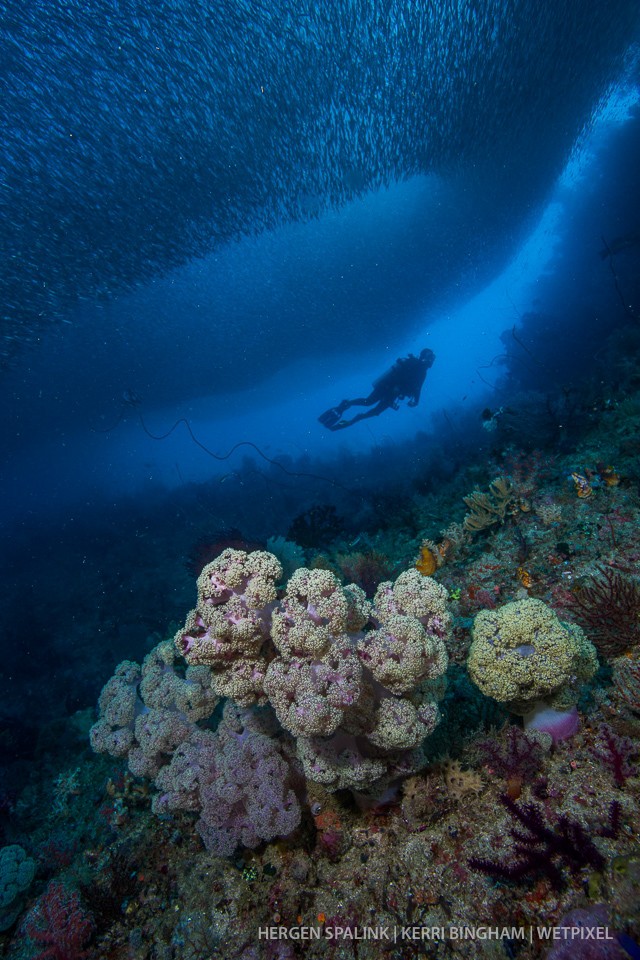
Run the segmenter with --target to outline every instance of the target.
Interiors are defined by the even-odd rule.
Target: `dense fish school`
[[[51,324],[66,318],[78,302],[105,298],[204,254],[230,240],[319,215],[377,187],[420,174],[432,174],[455,190],[464,179],[469,229],[485,255],[497,233],[516,229],[531,205],[541,201],[611,81],[621,69],[627,45],[638,28],[639,6],[627,0],[569,0],[561,4],[524,0],[509,4],[495,0],[337,0],[333,2],[222,2],[174,0],[160,4],[104,0],[37,0],[27,5],[0,3],[3,89],[1,170],[2,246],[0,361],[6,365],[21,343],[38,338]],[[440,264],[440,279],[452,280],[452,265]]]

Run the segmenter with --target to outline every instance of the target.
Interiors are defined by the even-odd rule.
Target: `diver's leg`
[[[351,405],[352,401],[346,400],[347,399],[341,401],[341,403],[334,407],[327,410],[318,417],[318,420],[321,424],[329,429],[335,429],[338,422],[347,408]]]
[[[367,397],[359,397],[351,400],[347,399],[342,400],[340,404],[333,408],[340,416],[351,406],[370,406],[381,401],[381,398],[374,389]]]
[[[361,419],[378,415],[393,404],[387,399],[382,400],[375,390],[367,397],[356,398],[352,400],[344,400],[338,405],[319,417],[319,421],[326,427],[331,430],[339,430],[349,426]],[[352,406],[371,406],[377,404],[375,408],[365,413],[360,414],[348,421],[339,419],[345,411]]]
[[[377,416],[393,405],[386,401],[381,401],[372,409],[358,414],[348,421],[341,420],[333,429],[343,429],[352,425],[362,420]]]
[[[350,406],[369,406],[376,402],[376,398],[371,395],[367,397],[361,397],[349,400],[350,399],[345,399],[335,408],[340,415],[346,411]]]
[[[374,404],[381,402],[381,397],[374,390],[370,395],[352,400],[348,402],[348,406],[371,406]]]

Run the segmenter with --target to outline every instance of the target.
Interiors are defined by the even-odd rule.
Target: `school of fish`
[[[0,363],[7,365],[23,342],[37,341],[50,326],[68,318],[75,305],[107,298],[229,242],[292,221],[309,219],[376,188],[420,174],[432,174],[477,192],[479,220],[497,206],[501,225],[507,227],[544,196],[607,89],[622,69],[626,52],[640,32],[640,6],[632,0],[567,0],[560,4],[530,0],[218,0],[33,0],[29,3],[0,2],[0,116],[1,302]]]

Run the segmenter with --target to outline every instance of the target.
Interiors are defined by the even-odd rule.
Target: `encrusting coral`
[[[471,793],[476,794],[482,791],[484,785],[481,776],[475,771],[463,769],[459,761],[448,759],[443,763],[443,774],[447,791],[450,797],[456,800],[460,800],[466,795]]]

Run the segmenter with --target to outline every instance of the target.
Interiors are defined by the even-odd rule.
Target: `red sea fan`
[[[640,643],[640,586],[616,571],[601,567],[598,571],[598,578],[594,578],[589,586],[583,587],[571,595],[568,606],[575,618],[584,629],[589,639],[605,659],[612,659],[626,652]]]
[[[27,925],[26,931],[30,939],[41,945],[42,949],[34,956],[33,960],[82,960],[89,952],[85,950],[94,928],[92,918],[84,910],[77,892],[68,890],[62,883],[51,882],[40,899]]]

